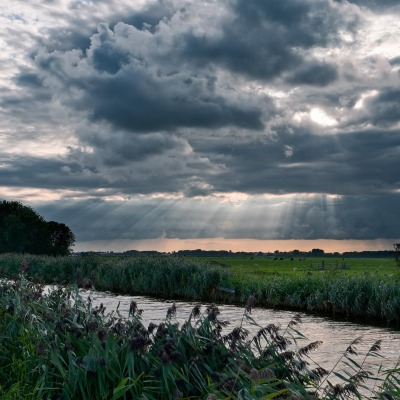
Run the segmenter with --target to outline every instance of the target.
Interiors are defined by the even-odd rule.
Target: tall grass
[[[96,307],[81,298],[76,288],[57,289],[45,294],[42,286],[27,281],[24,277],[16,276],[13,282],[0,282],[0,366],[0,398],[5,399],[183,399],[292,399],[399,399],[399,370],[395,368],[377,375],[364,369],[365,358],[378,356],[380,342],[373,343],[369,352],[358,361],[353,356],[356,352],[357,341],[352,342],[339,360],[346,368],[338,364],[330,372],[321,366],[310,365],[312,352],[318,350],[319,341],[299,348],[294,341],[299,334],[300,317],[295,317],[284,330],[274,325],[258,326],[249,313],[255,299],[249,298],[243,316],[259,328],[254,338],[240,325],[222,334],[224,323],[218,320],[218,307],[211,305],[203,313],[199,306],[195,306],[187,322],[180,327],[170,319],[175,310],[170,311],[163,322],[145,327],[138,312],[138,305],[132,301],[129,318],[123,318],[116,309],[108,313],[102,306]]]
[[[249,295],[254,295],[259,306],[294,309],[326,314],[330,316],[345,316],[349,318],[380,321],[400,326],[400,280],[398,275],[386,276],[375,273],[366,273],[358,275],[347,275],[345,271],[304,272],[304,274],[272,276],[267,280],[238,276],[228,267],[222,267],[209,261],[183,257],[55,257],[7,254],[0,256],[0,276],[13,277],[23,270],[28,278],[36,282],[66,284],[77,283],[82,286],[93,286],[97,289],[129,294],[154,296],[160,298],[196,300],[244,304]],[[234,294],[225,293],[214,289],[219,286],[225,286],[234,290]]]
[[[78,283],[82,286],[94,286],[99,290],[107,290],[120,293],[132,293],[140,295],[149,295],[164,298],[181,298],[193,300],[208,300],[212,289],[230,278],[228,271],[207,261],[202,262],[192,259],[177,257],[102,257],[98,256],[84,257],[57,257],[11,254],[0,255],[0,276],[13,277],[23,270],[27,277],[37,282],[64,284]]]
[[[388,279],[370,272],[360,276],[348,276],[342,272],[332,272],[323,274],[316,274],[292,277],[286,276],[273,277],[266,282],[259,282],[251,280],[237,282],[233,281],[232,285],[236,290],[237,301],[245,298],[251,293],[255,294],[258,304],[267,307],[282,307],[326,314],[332,316],[345,316],[358,319],[382,321],[396,325],[400,325],[400,280],[392,278]]]

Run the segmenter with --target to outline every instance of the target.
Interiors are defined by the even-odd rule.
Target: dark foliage
[[[69,248],[75,243],[75,237],[69,227],[64,224],[53,221],[47,222],[31,208],[16,201],[4,201],[0,201],[0,253],[25,253],[36,254],[59,255],[65,255],[69,254]]]

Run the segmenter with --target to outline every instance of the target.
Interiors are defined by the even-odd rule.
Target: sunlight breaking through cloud
[[[400,227],[394,223],[400,198],[398,171],[400,155],[400,53],[398,43],[400,8],[392,1],[351,0],[347,1],[307,0],[202,2],[170,0],[116,1],[54,0],[47,2],[3,2],[0,6],[0,41],[2,45],[0,81],[0,177],[2,198],[18,200],[35,206],[48,218],[58,219],[73,227],[79,241],[111,240],[137,240],[214,238],[275,240],[308,239],[368,240],[400,236]]]
[[[337,121],[326,113],[325,111],[319,108],[312,108],[310,112],[310,116],[311,120],[322,126],[333,126],[337,125]]]

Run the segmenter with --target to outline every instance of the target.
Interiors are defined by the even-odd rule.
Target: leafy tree
[[[0,253],[11,252],[37,254],[51,254],[55,255],[68,254],[68,248],[73,245],[75,239],[73,234],[67,226],[53,221],[47,222],[30,207],[16,201],[0,201]]]
[[[49,221],[47,224],[47,230],[49,235],[50,241],[50,253],[54,255],[69,255],[69,248],[73,245],[75,241],[75,237],[73,233],[67,225],[53,221]]]
[[[320,257],[324,255],[325,254],[324,250],[316,248],[311,250],[311,254],[312,256],[316,256]]]

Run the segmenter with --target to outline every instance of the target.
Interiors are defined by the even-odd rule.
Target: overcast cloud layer
[[[169,238],[340,239],[400,238],[400,7],[395,0],[269,0],[183,1],[73,0],[30,0],[0,4],[0,42],[3,50],[0,56],[0,198],[19,200],[36,208],[46,219],[55,219],[70,225],[79,241],[98,240]]]

